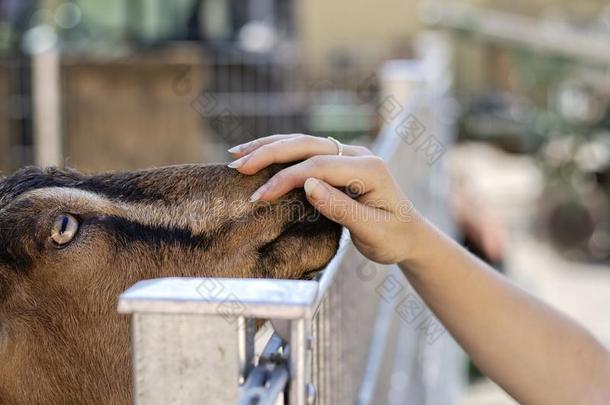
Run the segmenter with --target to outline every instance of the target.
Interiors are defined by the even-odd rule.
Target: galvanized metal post
[[[238,322],[237,328],[238,348],[239,374],[239,385],[243,384],[249,372],[252,367],[254,355],[254,344],[255,320],[250,318],[239,317],[237,322]]]
[[[35,163],[40,166],[62,166],[61,110],[60,89],[60,54],[54,43],[55,39],[51,38],[56,34],[49,28],[40,27],[33,28],[39,32],[34,34],[34,40],[51,42],[50,48],[42,44],[42,48],[38,48],[34,45],[32,57],[32,83],[33,105],[34,139],[34,147]]]
[[[291,322],[290,351],[290,372],[291,376],[290,393],[290,403],[294,405],[306,405],[306,385],[308,382],[307,374],[308,370],[307,361],[306,332],[305,319],[299,319]]]

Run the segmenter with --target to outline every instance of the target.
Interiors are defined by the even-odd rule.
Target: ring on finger
[[[330,136],[326,138],[328,139],[334,143],[337,148],[337,156],[342,156],[344,147],[343,144],[334,138]]]

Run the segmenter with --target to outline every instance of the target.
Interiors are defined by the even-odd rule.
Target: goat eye
[[[69,214],[60,214],[55,220],[51,232],[51,239],[55,244],[59,246],[63,246],[67,244],[73,240],[77,232],[79,227],[79,223],[76,218]]]

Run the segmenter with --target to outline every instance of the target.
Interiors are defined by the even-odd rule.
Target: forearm
[[[410,206],[386,164],[363,147],[347,146],[343,149],[335,141],[306,135],[292,134],[271,136],[230,149],[237,159],[229,165],[244,174],[253,174],[273,163],[300,162],[281,170],[253,194],[250,200],[274,201],[294,188],[304,187],[309,202],[324,216],[349,228],[352,242],[367,258],[380,263],[395,263],[407,257],[402,267],[413,285],[439,318],[485,373],[491,377],[520,401],[528,404],[597,403],[610,403],[608,392],[610,381],[607,352],[582,328],[514,286],[463,250],[410,210]],[[340,189],[352,185],[356,178],[359,185],[356,200]],[[608,395],[605,399],[593,399],[591,392],[598,388],[598,395]],[[404,221],[409,216],[414,221]]]
[[[423,219],[419,218],[413,224],[414,234],[409,238],[414,244],[411,259],[400,264],[412,285],[482,371],[522,403],[539,404],[610,403],[610,358],[607,351],[584,329],[571,320],[517,287],[459,246]]]

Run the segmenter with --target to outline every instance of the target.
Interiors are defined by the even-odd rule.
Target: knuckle
[[[295,139],[296,142],[301,143],[305,145],[309,145],[312,144],[313,140],[313,137],[309,135],[303,134],[298,134]]]
[[[270,181],[270,184],[274,187],[285,182],[286,181],[288,176],[284,169],[275,174]]]
[[[274,184],[282,189],[289,189],[295,187],[298,183],[299,178],[302,177],[299,169],[297,166],[293,166],[280,171],[275,176]]]
[[[278,160],[281,156],[284,153],[288,150],[294,145],[293,140],[295,138],[284,138],[286,139],[281,139],[274,142],[268,145],[268,150],[272,155],[275,160]]]
[[[275,159],[275,154],[272,148],[269,147],[269,145],[264,145],[250,153],[250,158],[243,165],[249,164],[247,165],[253,166],[266,165],[269,160]]]
[[[368,148],[364,146],[357,146],[357,147],[359,151],[362,155],[373,155],[372,151]]]
[[[252,155],[254,157],[258,157],[268,155],[272,150],[269,144],[265,144],[267,145],[264,145],[255,150]]]
[[[275,149],[281,149],[285,147],[290,145],[291,141],[289,138],[287,139],[281,139],[277,141],[272,144]]]
[[[262,153],[269,151],[271,144],[263,144],[256,150]]]
[[[307,160],[307,162],[309,162],[310,167],[315,169],[320,168],[323,166],[326,160],[326,157],[321,155],[316,155]]]
[[[368,156],[364,159],[366,159],[366,164],[370,166],[373,170],[386,172],[387,170],[387,166],[385,161],[381,158],[377,156]]]
[[[267,144],[264,145],[259,148],[262,154],[270,156],[272,159],[276,159],[281,153],[282,151],[285,147],[285,140],[281,140]]]

